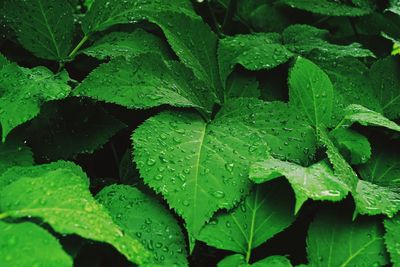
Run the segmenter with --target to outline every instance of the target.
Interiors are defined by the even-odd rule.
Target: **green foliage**
[[[400,70],[399,66],[400,15],[399,0],[216,0],[212,1],[162,0],[9,0],[0,2],[0,120],[2,141],[0,145],[0,266],[6,266],[244,266],[396,266],[400,265],[399,243],[400,181]]]

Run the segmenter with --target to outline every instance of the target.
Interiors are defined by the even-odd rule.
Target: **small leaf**
[[[129,60],[120,57],[113,59],[108,63],[102,65],[90,73],[88,77],[74,90],[74,95],[88,97],[109,103],[114,103],[129,108],[148,108],[166,104],[181,107],[195,107],[203,110],[208,113],[211,113],[211,109],[214,102],[209,98],[210,92],[203,83],[197,80],[194,76],[192,72],[180,63],[174,61],[166,62],[161,59],[157,54],[143,54],[133,59]]]
[[[217,267],[234,267],[232,266],[239,267],[290,267],[292,266],[290,262],[286,257],[277,255],[275,256],[270,256],[266,258],[256,262],[252,264],[246,263],[246,261],[243,255],[238,254],[234,254],[226,257],[218,263]]]
[[[387,250],[389,252],[391,261],[394,265],[395,266],[399,266],[400,264],[400,249],[399,251],[400,243],[400,238],[399,240],[400,232],[400,215],[397,215],[393,218],[384,220],[384,225],[386,232],[384,236]]]
[[[371,146],[368,140],[365,136],[360,134],[357,132],[347,128],[338,128],[330,133],[335,140],[335,142],[341,153],[348,159],[351,164],[361,164],[366,162],[371,156]]]
[[[88,239],[111,244],[131,261],[139,264],[144,263],[149,259],[149,253],[136,238],[126,235],[112,220],[105,209],[95,201],[90,192],[88,179],[79,167],[72,163],[59,161],[54,163],[29,167],[15,167],[8,170],[0,177],[0,211],[7,216],[15,218],[35,217],[41,219],[56,231],[62,234],[76,234]]]
[[[2,141],[4,142],[11,130],[35,117],[39,113],[41,104],[48,101],[66,98],[70,92],[70,88],[67,84],[68,76],[66,72],[55,75],[49,70],[42,66],[31,69],[22,68],[13,63],[5,65],[0,70],[0,89],[2,92],[2,96],[0,100],[0,120],[2,127]]]
[[[387,57],[387,58],[377,61],[373,64],[370,70],[370,74],[371,80],[375,94],[378,100],[381,105],[384,115],[390,119],[395,119],[400,118],[400,65],[398,59],[394,57]]]
[[[322,267],[351,266],[383,266],[388,263],[383,238],[383,231],[380,222],[377,218],[359,218],[353,222],[351,219],[351,214],[345,211],[337,209],[326,209],[319,212],[310,226],[307,238],[307,248],[308,258],[311,266]]]
[[[362,7],[356,6],[339,1],[321,0],[280,0],[279,3],[282,3],[291,7],[307,11],[318,14],[330,16],[361,16],[369,14],[373,12],[372,6],[366,6]]]
[[[37,56],[42,58],[61,61],[66,59],[71,47],[74,29],[73,12],[70,4],[64,0],[16,0],[14,1],[4,1],[5,5],[4,8],[6,20],[8,21],[15,32],[22,46]]]
[[[7,266],[19,267],[32,266],[36,266],[43,265],[47,267],[73,267],[73,261],[69,255],[64,251],[58,240],[44,229],[31,222],[26,222],[13,224],[0,221],[0,247],[2,248],[0,251],[0,266]]]
[[[217,214],[201,231],[199,238],[208,245],[218,248],[232,251],[246,255],[246,260],[250,259],[251,251],[265,242],[289,226],[293,222],[295,218],[293,214],[293,200],[285,185],[277,181],[270,183],[256,186],[251,194],[233,210],[226,213]],[[281,199],[282,195],[288,196]]]
[[[289,79],[289,85],[290,89],[289,94],[290,105],[306,116],[309,122],[312,126],[317,127],[321,124],[329,125],[332,115],[333,93],[333,87],[329,78],[317,65],[306,59],[299,57],[290,72]]]
[[[295,192],[296,200],[296,205],[295,212],[297,213],[303,204],[307,199],[320,200],[339,201],[345,198],[349,191],[348,186],[339,178],[335,176],[330,166],[324,161],[319,162],[308,167],[303,167],[299,165],[271,158],[265,161],[256,163],[251,166],[249,178],[256,183],[263,183],[285,175]]]
[[[138,240],[147,247],[147,248],[153,255],[153,263],[165,266],[188,266],[185,244],[185,239],[177,222],[169,211],[154,198],[146,195],[135,188],[122,185],[113,185],[105,188],[97,194],[96,198],[109,212],[116,223],[123,229],[125,233]],[[140,210],[140,216],[137,215]]]
[[[248,98],[240,98],[227,103],[219,112],[213,121],[206,123],[198,114],[191,112],[164,112],[149,119],[135,131],[132,137],[134,145],[134,157],[144,181],[157,192],[161,193],[171,207],[175,209],[185,220],[187,229],[192,236],[196,236],[204,224],[213,214],[217,210],[223,208],[231,208],[250,190],[250,182],[247,178],[248,169],[251,162],[267,158],[269,149],[271,154],[282,159],[289,158],[294,161],[307,162],[312,159],[315,151],[315,138],[312,128],[299,118],[292,114],[286,104],[278,102],[267,103],[260,100]],[[282,127],[282,119],[288,126]]]
[[[121,56],[129,59],[145,53],[154,52],[167,59],[169,54],[169,47],[162,39],[139,28],[130,33],[118,32],[113,32],[104,36],[89,47],[80,52],[101,60],[108,58],[115,58]]]
[[[350,127],[352,124],[356,122],[364,126],[368,126],[383,127],[399,132],[400,130],[400,126],[394,122],[388,119],[381,114],[368,109],[360,105],[353,104],[348,106],[345,110],[345,115],[342,121],[342,126]]]
[[[293,55],[290,51],[289,51],[281,44],[280,35],[275,33],[258,33],[256,34],[238,35],[231,37],[226,37],[219,42],[218,54],[219,66],[222,83],[225,84],[226,79],[233,70],[236,64],[241,64],[245,69],[252,70],[271,69],[288,61]]]

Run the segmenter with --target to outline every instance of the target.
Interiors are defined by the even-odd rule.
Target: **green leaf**
[[[34,161],[33,159],[33,155],[29,147],[28,147],[21,141],[14,138],[10,138],[6,143],[0,143],[0,174],[4,173],[8,168],[15,166],[29,166],[33,165]]]
[[[249,178],[256,183],[264,183],[285,175],[292,187],[296,197],[296,203],[295,212],[297,213],[303,204],[307,199],[320,200],[339,201],[345,198],[349,191],[348,187],[345,183],[335,176],[330,166],[324,161],[318,162],[306,168],[296,164],[271,158],[265,161],[256,163],[251,166]]]
[[[290,7],[294,8],[299,9],[318,14],[330,16],[361,16],[369,14],[373,12],[373,10],[370,6],[364,7],[360,7],[345,3],[346,1],[319,0],[318,0],[281,0],[277,2],[290,6]]]
[[[254,76],[238,73],[234,73],[234,74],[230,76],[227,82],[226,98],[227,98],[250,97],[259,98],[261,94],[258,81],[257,80]]]
[[[329,31],[317,28],[307,25],[296,24],[290,26],[284,30],[282,34],[284,43],[287,49],[295,53],[302,54],[307,54],[311,52],[316,51],[327,57],[347,57],[345,56],[354,57],[374,57],[374,54],[370,50],[362,48],[361,44],[357,43],[353,43],[348,45],[342,45],[332,44],[326,41]]]
[[[109,103],[117,104],[129,108],[148,108],[166,104],[181,107],[195,107],[203,110],[208,113],[211,113],[213,102],[209,97],[210,92],[206,86],[195,78],[192,72],[180,63],[174,61],[166,62],[161,59],[158,54],[144,54],[129,60],[120,57],[113,59],[108,63],[102,65],[90,73],[88,77],[74,90],[74,95],[88,97]]]
[[[367,138],[359,133],[350,129],[346,128],[338,128],[330,133],[333,138],[334,138],[338,148],[340,151],[351,164],[361,164],[366,162],[370,159],[371,155],[371,146]]]
[[[345,110],[345,115],[341,122],[338,126],[348,127],[352,125],[352,124],[356,122],[364,126],[368,126],[383,127],[399,132],[400,130],[400,126],[394,122],[388,119],[381,114],[377,112],[368,109],[360,105],[354,104],[348,106]]]
[[[140,28],[131,33],[119,32],[113,32],[102,37],[89,47],[80,52],[101,60],[108,58],[115,58],[121,56],[129,59],[141,54],[153,52],[158,54],[163,57],[167,58],[170,53],[168,45],[161,39],[155,35],[148,33]]]
[[[0,210],[3,216],[18,218],[32,217],[39,218],[50,225],[55,231],[64,234],[76,234],[88,239],[111,244],[131,261],[140,264],[145,263],[149,257],[149,253],[138,240],[125,234],[112,220],[105,209],[95,201],[89,190],[89,180],[78,166],[72,163],[59,161],[51,164],[28,167],[16,167],[8,169],[0,178]]]
[[[333,93],[333,87],[329,78],[317,65],[306,59],[299,57],[290,72],[289,79],[289,88],[290,86],[289,97],[290,105],[306,116],[309,122],[312,126],[317,127],[322,124],[329,125],[332,115]]]
[[[119,131],[127,127],[125,124],[118,120],[98,105],[79,101],[73,97],[65,101],[45,104],[42,108],[41,112],[24,131],[24,135],[27,137],[36,157],[48,160],[68,159],[79,154],[88,153],[92,153],[100,148],[109,141],[109,139]]]
[[[241,64],[245,69],[252,70],[271,69],[288,61],[293,55],[290,51],[289,51],[281,44],[280,35],[276,33],[254,33],[256,34],[239,35],[224,38],[219,42],[218,55],[220,73],[222,83],[225,84],[227,77],[233,70],[236,64]]]
[[[400,1],[398,0],[390,0],[389,2],[390,2],[389,7],[390,8],[386,9],[398,15],[400,15]]]
[[[295,218],[293,214],[293,200],[286,185],[277,181],[270,183],[256,186],[250,195],[235,209],[226,213],[218,214],[201,230],[199,239],[208,245],[221,249],[232,251],[246,255],[246,261],[249,261],[252,249],[256,248],[292,224]],[[288,196],[281,199],[282,195]]]
[[[153,263],[164,266],[188,266],[185,244],[185,240],[181,230],[177,222],[169,211],[154,198],[147,195],[132,187],[121,185],[113,185],[105,188],[97,194],[96,198],[109,212],[114,220],[124,231],[127,234],[138,240],[148,248],[153,253]],[[140,216],[137,212],[140,211]]]
[[[400,239],[398,238],[400,235],[400,215],[397,215],[393,218],[384,220],[384,225],[386,232],[384,236],[386,247],[390,255],[391,261],[396,267],[400,265],[400,249],[399,251],[400,243]]]
[[[387,57],[387,58],[377,61],[373,64],[370,70],[370,74],[371,80],[375,94],[381,105],[384,115],[390,119],[395,119],[400,118],[400,65],[398,59],[394,57]]]
[[[8,22],[15,32],[21,45],[35,55],[42,58],[61,61],[66,59],[71,47],[74,29],[73,12],[71,6],[68,1],[60,0],[17,0],[13,1],[4,1],[4,14]]]
[[[31,222],[26,222],[15,224],[7,223],[0,220],[0,247],[2,248],[0,251],[0,266],[7,266],[19,267],[32,266],[61,267],[73,267],[73,262],[71,258],[62,248],[58,240],[44,229]]]
[[[143,125],[136,129],[132,137],[134,144],[134,157],[144,181],[157,192],[162,194],[169,204],[173,208],[185,219],[186,226],[190,234],[196,236],[204,224],[212,215],[215,211],[221,208],[232,208],[241,197],[249,191],[250,182],[247,178],[247,174],[250,163],[266,158],[270,149],[272,155],[283,159],[288,158],[295,161],[306,162],[313,158],[315,150],[315,137],[311,127],[291,113],[287,105],[279,102],[266,103],[260,100],[248,98],[240,98],[227,103],[211,122],[207,123],[197,114],[192,112],[164,112],[147,120]]]
[[[342,266],[383,266],[388,263],[383,238],[383,231],[380,222],[377,218],[359,218],[355,221],[351,221],[351,215],[336,208],[337,209],[326,209],[319,212],[310,226],[307,239],[307,248],[308,258],[311,266],[331,267]]]
[[[217,267],[251,267],[249,266],[256,267],[290,267],[292,266],[290,262],[286,257],[277,255],[275,256],[270,256],[266,258],[256,262],[252,264],[246,263],[246,261],[243,255],[238,254],[234,254],[226,257],[218,263]]]
[[[4,142],[12,129],[32,119],[39,113],[41,104],[44,102],[65,98],[70,93],[70,87],[66,84],[68,79],[68,75],[65,71],[56,75],[46,68],[41,66],[31,69],[22,68],[13,63],[5,65],[0,70],[0,90],[1,94],[0,103],[0,120],[2,127],[2,141]]]

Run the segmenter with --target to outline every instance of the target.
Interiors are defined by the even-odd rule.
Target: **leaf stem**
[[[215,29],[218,36],[222,36],[222,34],[221,30],[214,13],[213,10],[212,10],[208,0],[205,0],[205,5],[207,9],[208,13],[209,13],[212,21],[213,26]]]
[[[86,34],[77,45],[71,52],[68,57],[71,58],[74,56],[75,56],[75,55],[82,46],[89,38],[88,34],[87,36]]]
[[[228,25],[232,19],[235,13],[236,8],[237,4],[237,0],[230,0],[230,1],[227,8],[224,18],[221,30],[224,34]]]

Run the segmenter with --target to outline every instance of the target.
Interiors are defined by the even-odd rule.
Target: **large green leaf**
[[[295,192],[296,200],[296,204],[295,213],[299,210],[303,204],[308,199],[318,200],[341,201],[348,193],[349,189],[347,185],[337,177],[334,174],[330,166],[324,161],[319,162],[308,167],[303,167],[299,165],[285,161],[283,161],[272,158],[265,161],[256,163],[251,166],[249,177],[253,181],[257,183],[263,183],[285,175]]]
[[[121,185],[113,185],[103,189],[96,197],[99,202],[105,206],[116,223],[123,229],[125,233],[137,239],[151,251],[153,256],[153,262],[165,266],[188,266],[185,244],[185,240],[181,230],[177,222],[169,211],[154,198],[147,195],[132,187]]]
[[[70,256],[64,251],[57,239],[42,228],[31,222],[26,222],[15,224],[7,223],[0,220],[0,266],[6,266],[18,267],[35,266],[58,267],[73,267],[73,262]]]
[[[169,54],[169,47],[162,39],[139,28],[130,33],[120,32],[113,32],[102,37],[89,47],[81,51],[82,53],[102,60],[108,58],[114,58],[120,56],[128,58],[132,58],[138,55],[151,52],[157,53],[166,58]]]
[[[375,94],[378,99],[383,111],[383,114],[390,119],[395,119],[400,118],[400,64],[397,58],[393,57],[389,57],[378,61],[373,64],[370,70],[370,76],[373,87]]]
[[[345,1],[323,0],[279,0],[278,2],[282,3],[291,7],[307,11],[318,14],[330,16],[361,16],[369,14],[373,12],[372,6],[365,6],[361,7],[349,4]]]
[[[348,128],[338,128],[333,131],[329,134],[334,138],[336,144],[340,151],[351,164],[360,164],[364,163],[370,159],[371,155],[371,146],[367,138],[363,135],[359,133]]]
[[[305,163],[312,159],[315,149],[315,139],[312,128],[291,112],[286,104],[278,102],[267,103],[260,100],[249,98],[240,98],[227,103],[211,122],[207,123],[197,114],[192,112],[164,112],[148,120],[136,130],[132,137],[134,145],[134,158],[138,165],[142,177],[148,185],[163,195],[171,207],[175,209],[185,220],[187,228],[190,234],[196,236],[204,224],[212,215],[215,211],[221,208],[232,208],[241,197],[249,191],[250,182],[247,178],[247,174],[250,163],[266,158],[269,150],[272,155],[283,159],[288,158],[292,160]]]
[[[325,56],[333,57],[362,57],[375,56],[370,50],[362,48],[359,43],[353,43],[349,45],[342,45],[332,44],[326,41],[329,31],[322,29],[316,28],[308,25],[296,24],[297,25],[292,25],[285,29],[282,34],[284,45],[291,51],[295,53],[302,54],[307,54],[311,52],[316,51],[321,54]]]
[[[16,33],[18,39],[22,46],[37,56],[42,58],[61,61],[65,59],[70,51],[74,31],[73,12],[70,4],[64,0],[16,0],[14,1],[4,1],[4,15]]]
[[[0,143],[0,175],[9,168],[15,166],[29,166],[33,165],[33,156],[30,148],[26,146],[23,142],[14,138],[9,138],[6,143]]]
[[[290,262],[286,257],[282,256],[270,256],[266,258],[256,262],[252,264],[246,263],[245,257],[242,255],[238,254],[234,254],[226,257],[218,263],[217,267],[234,267],[232,266],[239,267],[290,267],[292,266]]]
[[[72,163],[59,161],[51,164],[28,167],[16,167],[8,169],[0,178],[0,205],[1,217],[25,218],[36,217],[47,223],[57,232],[64,234],[76,234],[88,239],[111,244],[131,261],[140,264],[146,262],[149,257],[149,253],[137,239],[125,234],[112,220],[105,209],[94,200],[88,188],[89,182],[86,176],[78,166]]]
[[[355,221],[351,221],[351,214],[345,211],[337,209],[325,209],[318,213],[316,217],[310,226],[307,239],[307,248],[308,258],[311,266],[329,267],[366,266],[383,266],[388,263],[383,238],[383,231],[380,222],[377,218],[359,218]]]
[[[329,125],[332,115],[333,93],[333,87],[329,78],[317,65],[306,59],[299,57],[290,72],[289,79],[289,85],[290,89],[289,94],[290,104],[298,110],[298,111],[306,116],[310,124],[317,127],[321,124]]]
[[[386,232],[384,236],[386,247],[390,255],[391,261],[394,265],[395,267],[400,266],[400,249],[399,251],[400,243],[400,238],[399,240],[400,232],[400,215],[397,215],[393,218],[384,220],[384,226],[386,230]]]
[[[225,84],[227,77],[232,71],[235,65],[239,64],[249,70],[271,69],[287,61],[294,55],[281,44],[280,35],[276,33],[258,33],[256,34],[238,35],[231,37],[226,37],[219,42],[218,55],[219,65],[222,83]]]
[[[247,263],[251,255],[251,251],[286,228],[293,222],[295,218],[293,214],[293,199],[290,195],[287,186],[279,181],[270,183],[256,186],[251,194],[235,209],[226,213],[219,214],[212,219],[201,231],[199,239],[211,246],[221,249],[229,250],[246,255]],[[288,196],[282,199],[281,195]]]
[[[173,61],[165,62],[156,54],[144,54],[132,59],[127,60],[121,57],[113,59],[109,62],[102,65],[90,73],[88,77],[74,90],[74,95],[88,97],[105,102],[118,104],[130,108],[148,108],[166,104],[183,107],[196,107],[210,114],[214,102],[212,98],[210,100],[210,92],[206,86],[195,78],[192,72],[180,63]]]
[[[22,68],[13,63],[10,63],[3,66],[0,70],[0,90],[1,94],[0,101],[0,120],[2,128],[2,141],[4,142],[10,131],[19,125],[24,123],[35,117],[40,112],[40,107],[43,102],[65,98],[70,93],[70,88],[67,84],[68,76],[67,72],[62,72],[56,75],[46,68],[41,66],[31,69]]]
[[[354,104],[348,106],[345,110],[345,115],[341,123],[337,126],[348,127],[354,123],[358,123],[364,126],[368,126],[383,127],[399,132],[400,130],[400,126],[394,122],[388,119],[381,114],[377,112],[368,109],[360,105]]]

